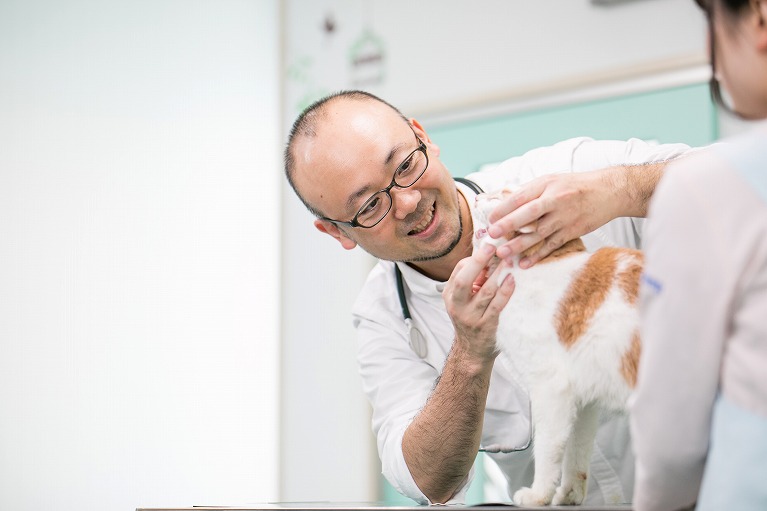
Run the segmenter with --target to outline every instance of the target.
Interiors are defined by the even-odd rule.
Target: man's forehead
[[[394,146],[403,143],[403,137],[410,133],[409,124],[400,115],[385,104],[371,100],[347,100],[334,100],[316,120],[312,136],[301,137],[296,144],[297,152],[302,153],[306,162],[333,161],[337,164],[350,163],[360,164],[360,160],[373,161],[384,160]]]
[[[326,106],[326,111],[318,119],[316,128],[318,135],[323,131],[329,132],[336,136],[340,133],[353,137],[377,138],[381,133],[390,132],[402,127],[406,122],[399,114],[386,104],[372,100],[337,99]]]
[[[378,178],[386,174],[387,180],[392,152],[408,150],[413,143],[412,134],[406,121],[388,106],[374,101],[346,101],[325,111],[315,127],[313,136],[302,137],[294,144],[294,154],[297,172],[296,177],[305,198],[316,207],[327,214],[346,204],[349,195],[361,190],[372,193],[381,186]]]

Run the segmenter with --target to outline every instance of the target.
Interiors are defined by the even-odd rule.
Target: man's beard
[[[456,236],[447,247],[438,253],[420,256],[401,262],[413,263],[430,261],[441,258],[449,254],[459,243],[463,233],[462,218],[460,214],[458,216],[458,227]]]

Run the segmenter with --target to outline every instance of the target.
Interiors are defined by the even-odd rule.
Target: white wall
[[[285,58],[287,68],[286,107],[292,111],[305,98],[344,87],[356,86],[355,81],[368,76],[350,63],[354,47],[368,30],[378,37],[384,55],[382,68],[383,80],[378,83],[363,82],[364,88],[381,95],[411,115],[448,110],[478,103],[488,103],[521,94],[533,95],[546,93],[547,89],[585,82],[600,82],[615,76],[621,78],[659,68],[666,69],[705,58],[705,18],[692,0],[633,0],[610,6],[596,6],[588,0],[478,0],[467,4],[465,0],[424,0],[417,2],[402,0],[288,0],[286,9],[287,39]],[[334,20],[334,32],[322,30],[326,19]]]
[[[243,503],[276,499],[278,491],[278,270],[280,188],[278,126],[278,0],[68,0],[3,0],[0,4],[0,504],[0,509],[127,510],[142,506]]]
[[[365,88],[394,103],[407,115],[432,118],[481,105],[491,112],[494,105],[566,92],[575,87],[593,87],[608,81],[640,80],[648,74],[698,66],[705,61],[705,20],[692,0],[639,0],[601,8],[586,0],[419,0],[285,0],[283,136],[303,106],[322,95],[343,88]],[[373,261],[358,249],[350,253],[311,226],[312,219],[285,184],[284,189],[284,254],[284,297],[283,378],[282,497],[287,500],[368,500],[377,498],[375,480],[380,468],[370,432],[369,411],[362,396],[354,359],[355,341],[349,309]],[[360,85],[359,79],[369,77],[372,70],[352,66],[352,53],[367,29],[378,38],[383,59],[372,71],[384,77],[380,82]],[[333,31],[324,30],[326,20],[332,22]]]

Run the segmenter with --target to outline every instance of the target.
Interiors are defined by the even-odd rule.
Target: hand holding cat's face
[[[518,231],[512,232],[497,238],[493,238],[488,235],[489,219],[490,215],[495,208],[499,205],[512,193],[511,190],[505,189],[492,193],[488,193],[478,194],[475,199],[475,220],[473,243],[475,250],[485,244],[493,244],[496,248],[502,245],[521,234],[527,234],[535,232],[537,222],[524,226]],[[489,268],[490,272],[497,266],[498,259],[497,257],[491,262],[492,268]]]

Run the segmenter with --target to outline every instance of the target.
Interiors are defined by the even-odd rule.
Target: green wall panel
[[[557,107],[434,127],[424,126],[428,134],[441,147],[441,159],[455,176],[463,176],[473,171],[483,164],[501,161],[536,147],[546,146],[571,137],[588,136],[598,139],[625,140],[631,138],[638,138],[666,143],[681,142],[694,146],[705,145],[715,140],[718,134],[715,112],[706,83],[621,97]]]

